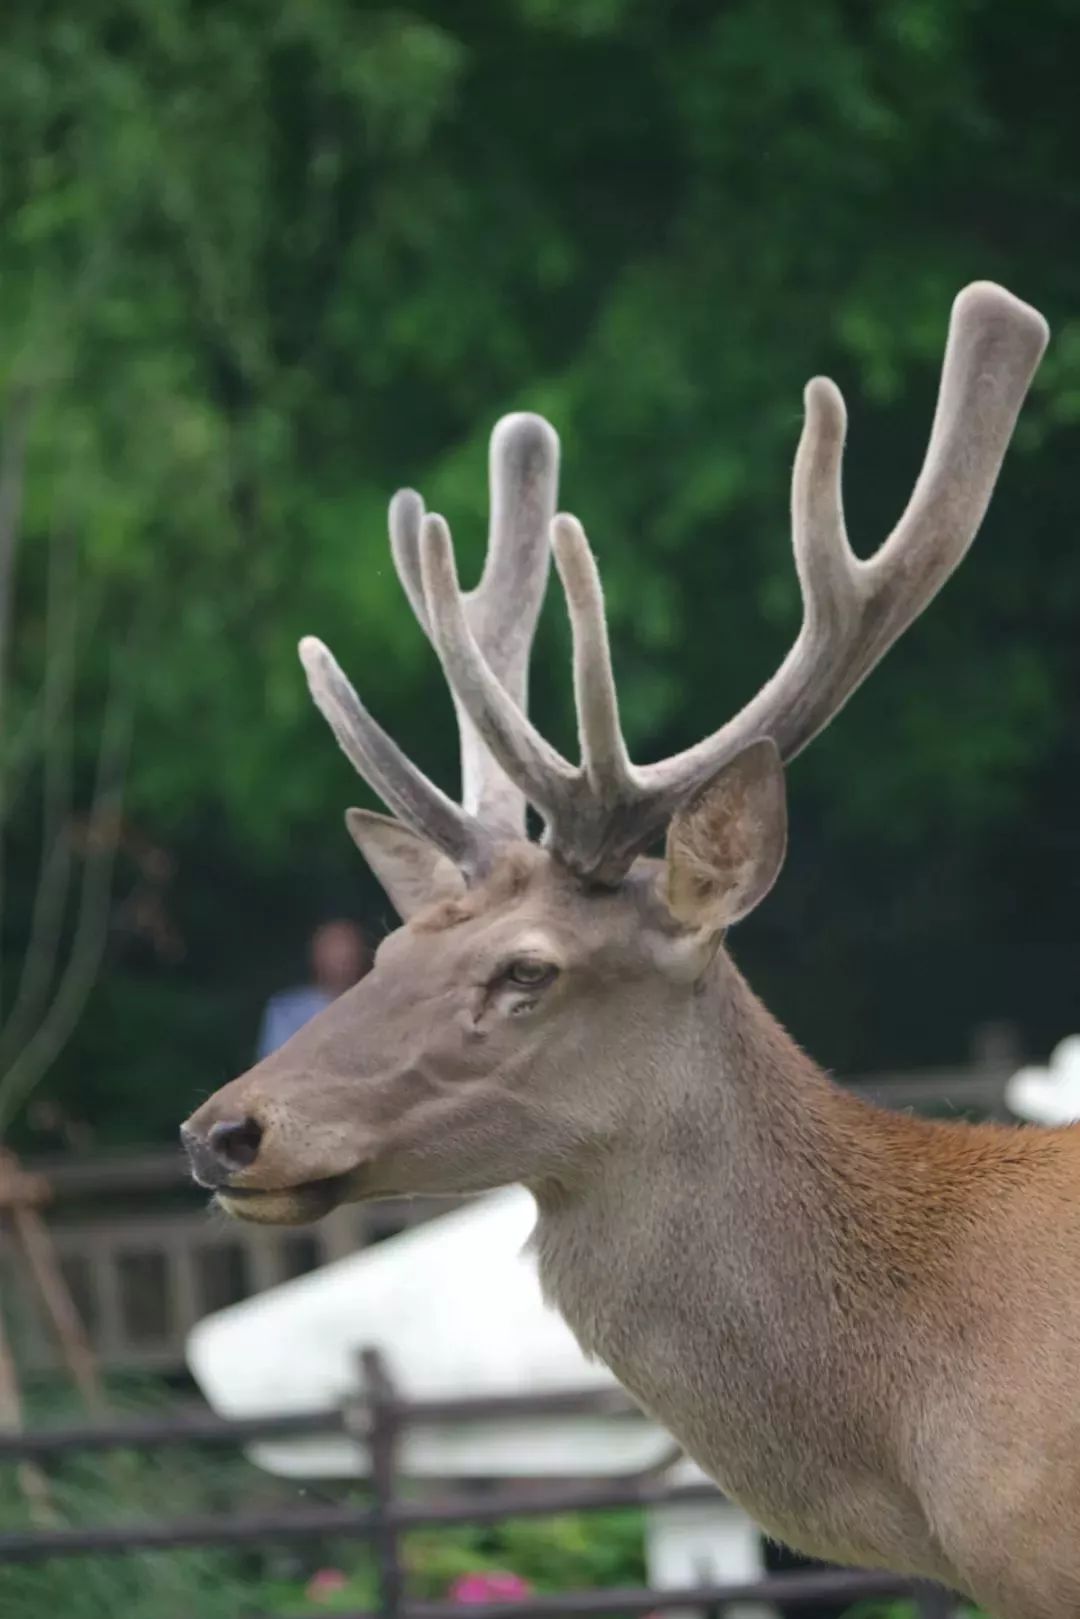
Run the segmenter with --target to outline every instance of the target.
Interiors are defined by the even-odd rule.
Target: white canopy
[[[1069,1124],[1080,1120],[1080,1036],[1074,1035],[1061,1041],[1053,1051],[1046,1067],[1028,1066],[1019,1070],[1007,1083],[1005,1097],[1008,1108],[1017,1117],[1048,1126]]]

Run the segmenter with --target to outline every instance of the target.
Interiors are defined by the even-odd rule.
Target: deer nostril
[[[225,1120],[214,1124],[208,1133],[207,1145],[220,1166],[231,1173],[251,1167],[258,1155],[263,1134],[262,1128],[256,1120],[249,1116],[239,1120]]]

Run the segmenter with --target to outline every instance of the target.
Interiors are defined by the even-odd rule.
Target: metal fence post
[[[954,1619],[957,1609],[956,1598],[945,1589],[937,1586],[925,1586],[919,1588],[915,1595],[915,1609],[916,1619]]]
[[[388,1619],[400,1619],[404,1603],[404,1574],[400,1554],[400,1538],[397,1521],[397,1457],[401,1423],[397,1394],[383,1357],[377,1349],[367,1348],[361,1351],[361,1363],[368,1414],[368,1439],[374,1497],[372,1541],[378,1569],[381,1597],[381,1613]]]

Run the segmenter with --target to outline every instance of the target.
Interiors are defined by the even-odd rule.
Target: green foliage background
[[[129,795],[131,817],[177,857],[171,903],[187,955],[168,966],[118,940],[80,1032],[49,1084],[107,1140],[169,1135],[189,1102],[247,1062],[260,998],[299,972],[304,930],[322,914],[354,909],[378,928],[387,913],[340,828],[344,805],[365,798],[310,707],[294,653],[299,634],[314,630],[336,649],[377,714],[440,781],[454,783],[455,747],[448,700],[388,564],[384,504],[407,481],[451,519],[468,569],[477,563],[484,526],[486,434],[507,409],[543,410],[564,437],[564,502],[583,516],[604,567],[628,736],[639,759],[676,748],[716,725],[774,666],[798,624],[785,506],[804,380],[825,370],[843,386],[852,418],[845,491],[855,548],[875,548],[903,506],[926,441],[950,299],[968,279],[997,278],[1047,313],[1055,334],[982,534],[959,577],[791,775],[794,844],[781,888],[735,944],[757,986],[822,1061],[840,1069],[959,1058],[975,1021],[1010,1016],[1037,1050],[1073,1027],[1080,790],[1076,450],[1080,437],[1080,108],[1074,91],[1080,12],[1065,0],[821,0],[801,8],[775,0],[474,0],[394,6],[346,0],[12,0],[0,55],[0,386],[4,400],[33,397],[26,539],[21,558],[15,699],[27,704],[40,676],[45,540],[57,523],[78,535],[86,600],[81,693],[89,752],[109,654],[136,633],[138,713]],[[554,740],[570,745],[566,634],[553,598],[536,654],[533,709]],[[8,834],[15,894],[4,945],[9,971],[19,957],[37,820],[29,798]]]

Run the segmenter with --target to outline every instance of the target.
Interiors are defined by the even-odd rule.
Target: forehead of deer
[[[613,913],[622,910],[639,927],[648,921],[667,930],[669,915],[656,898],[656,872],[660,863],[642,858],[614,889],[591,886],[571,872],[557,856],[538,845],[525,842],[510,844],[501,852],[489,874],[460,897],[438,902],[414,916],[406,931],[415,934],[442,934],[470,922],[503,914],[519,908],[555,921],[562,915],[572,915],[576,926],[580,926],[584,916],[594,915],[598,922],[609,922]]]

